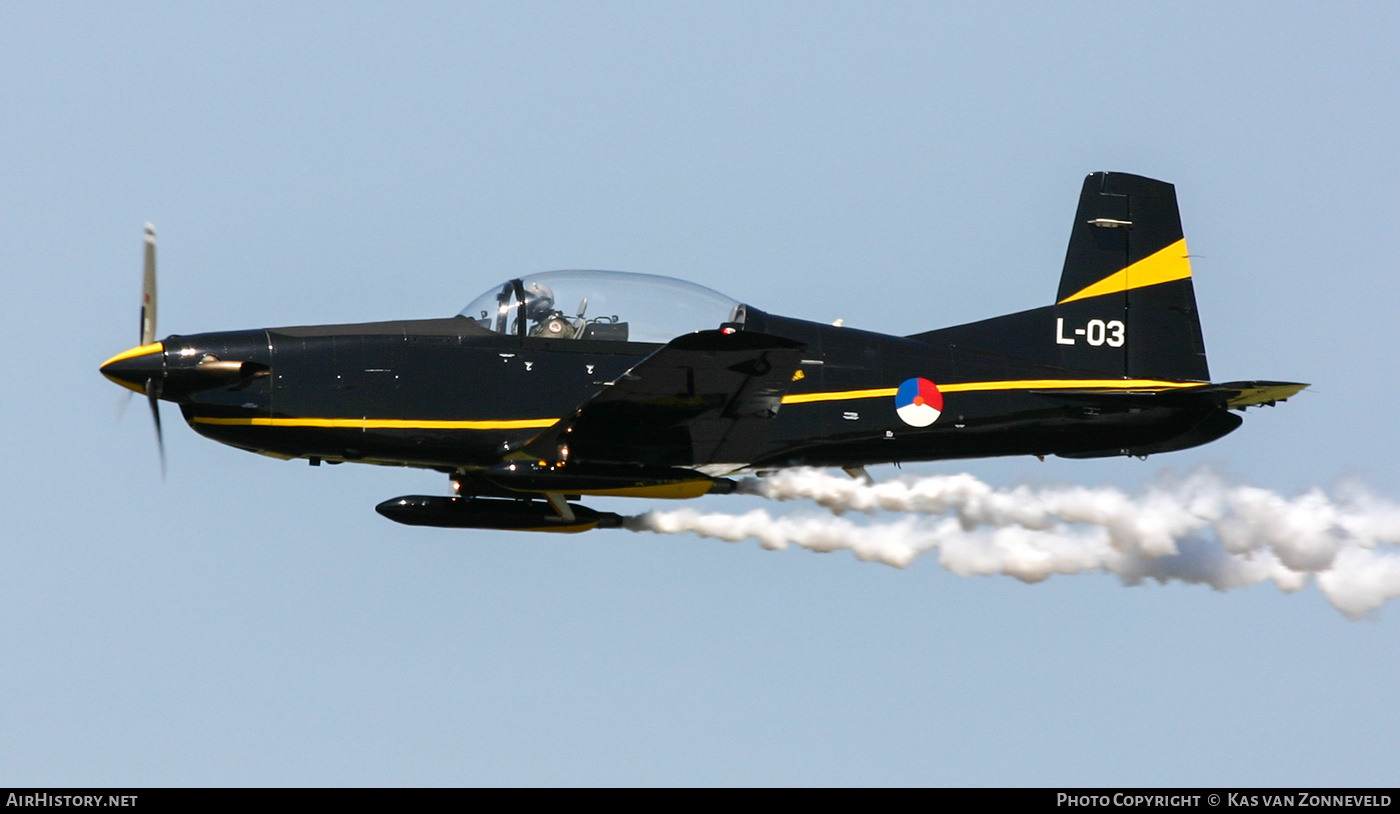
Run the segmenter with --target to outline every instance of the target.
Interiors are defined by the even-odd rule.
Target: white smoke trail
[[[940,564],[959,576],[1005,574],[1032,583],[1060,574],[1107,571],[1131,586],[1148,579],[1208,584],[1220,591],[1271,580],[1284,592],[1302,589],[1313,574],[1328,601],[1353,619],[1364,616],[1400,594],[1400,507],[1356,489],[1331,497],[1318,489],[1291,499],[1260,488],[1230,485],[1206,469],[1178,479],[1162,479],[1135,497],[1113,487],[1019,487],[998,490],[968,474],[910,477],[874,484],[812,469],[795,469],[741,483],[741,491],[775,500],[809,500],[839,515],[849,512],[948,515],[932,525],[909,516],[896,521],[859,524],[842,517],[775,517],[760,509],[736,515],[685,510],[649,513],[626,520],[629,530],[672,534],[688,532],[732,542],[754,537],[765,549],[782,549],[792,544],[818,551],[851,550],[856,557],[904,568],[921,555],[937,549]]]

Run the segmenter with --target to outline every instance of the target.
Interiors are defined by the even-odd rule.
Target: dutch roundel
[[[903,382],[899,387],[895,396],[895,405],[898,416],[904,423],[916,427],[926,427],[935,422],[940,415],[944,405],[942,394],[933,382],[923,378],[912,378]]]

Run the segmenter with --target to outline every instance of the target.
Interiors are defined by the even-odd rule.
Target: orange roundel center
[[[920,395],[916,395],[913,401],[913,405],[924,406],[925,402],[924,398]]]

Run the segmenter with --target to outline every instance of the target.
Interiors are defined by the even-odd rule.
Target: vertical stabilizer
[[[1066,359],[1134,379],[1209,380],[1209,376],[1191,277],[1192,273],[1173,185],[1164,182],[1124,173],[1094,173],[1085,178],[1056,299],[1057,338],[1064,345]]]
[[[1085,178],[1054,305],[916,335],[915,339],[959,349],[969,375],[1044,375],[1184,381],[1210,380],[1191,278],[1192,273],[1173,185],[1131,174],[1098,172]]]

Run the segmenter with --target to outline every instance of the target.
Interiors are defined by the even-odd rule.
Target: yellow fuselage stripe
[[[897,392],[897,388],[879,388],[872,389],[832,392],[821,392],[785,395],[782,399],[782,404],[795,404],[824,401],[855,399],[894,396]]]
[[[554,425],[560,419],[552,418],[509,420],[439,420],[340,418],[281,418],[263,417],[229,418],[197,416],[191,419],[192,423],[209,425],[354,429],[405,429],[494,430],[541,429]],[[1161,390],[1200,387],[1204,383],[1132,379],[1044,379],[977,382],[937,385],[943,393],[1046,389],[1122,390]],[[891,397],[897,393],[897,387],[786,395],[781,403],[790,404]]]
[[[1108,379],[1096,380],[1074,379],[1046,379],[1042,380],[1017,380],[938,384],[937,389],[942,393],[1018,390],[1053,389],[1120,390],[1157,390],[1198,387],[1203,385],[1197,382],[1176,382],[1136,379]],[[784,396],[782,404],[791,404],[895,396],[898,388],[880,388],[847,391],[795,394]]]
[[[1022,380],[961,383],[936,386],[943,392],[957,392],[1032,389],[1150,390],[1201,387],[1204,383],[1199,382],[1174,382],[1155,380],[1133,379],[1112,379],[1092,380],[1070,379],[1047,379],[1045,380]]]

